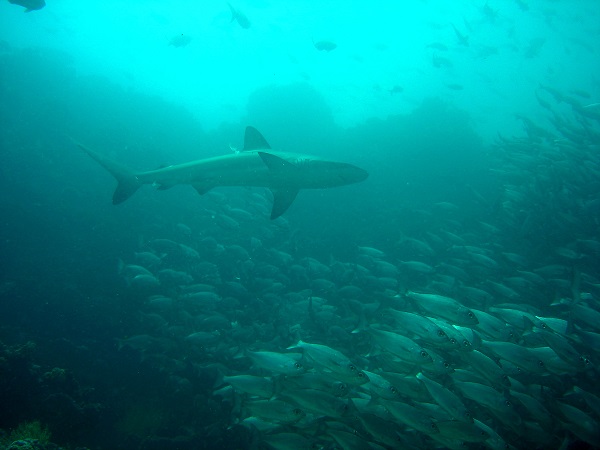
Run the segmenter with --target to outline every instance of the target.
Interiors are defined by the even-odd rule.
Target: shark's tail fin
[[[92,158],[100,164],[114,176],[118,183],[118,184],[113,195],[113,204],[118,204],[123,202],[136,192],[142,184],[134,173],[130,169],[97,153],[71,138],[74,143]]]

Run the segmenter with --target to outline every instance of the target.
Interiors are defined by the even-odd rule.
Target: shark
[[[24,12],[28,13],[33,11],[42,9],[46,5],[44,0],[9,0],[9,3],[14,4],[25,7],[26,8]]]
[[[292,204],[300,190],[330,188],[362,182],[369,176],[367,171],[349,163],[329,161],[308,155],[278,151],[273,150],[260,132],[252,126],[248,126],[245,130],[243,149],[229,154],[202,159],[143,172],[135,172],[118,162],[112,160],[74,140],[75,144],[110,173],[118,182],[111,201],[116,205],[123,202],[133,195],[142,185],[149,184],[161,190],[165,190],[180,184],[190,184],[201,196],[216,187],[229,186],[263,187],[269,189],[274,196],[270,219],[275,219],[283,214]]]

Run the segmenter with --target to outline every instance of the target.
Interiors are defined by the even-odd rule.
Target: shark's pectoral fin
[[[282,158],[272,154],[264,152],[258,152],[258,154],[261,158],[263,162],[268,168],[270,170],[276,172],[289,172],[290,174],[299,170],[296,165]]]
[[[293,188],[290,189],[272,189],[273,198],[273,205],[271,214],[270,218],[275,219],[281,215],[287,210],[294,200],[300,190]]]
[[[200,195],[204,195],[206,193],[214,187],[215,186],[211,184],[196,183],[192,184],[192,185]]]
[[[278,174],[280,178],[294,178],[294,174],[300,169],[296,165],[284,159],[272,154],[264,152],[258,152],[259,155],[264,163],[271,172]],[[271,219],[275,219],[284,213],[289,207],[296,197],[299,191],[299,189],[295,187],[286,187],[288,188],[271,189],[274,197],[271,215]]]

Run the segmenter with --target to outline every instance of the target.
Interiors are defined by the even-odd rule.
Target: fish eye
[[[471,343],[469,341],[465,340],[463,342],[463,346],[466,347],[470,347],[471,345]]]
[[[444,368],[448,369],[449,367],[450,369],[450,364],[446,361],[445,360],[443,364]]]
[[[442,337],[446,336],[446,334],[443,330],[439,330],[437,333],[438,336],[441,337]]]
[[[450,338],[450,340],[452,344],[456,344],[457,342],[455,338]]]
[[[292,411],[294,415],[300,415],[302,414],[302,410],[297,408],[296,408]]]
[[[429,355],[425,350],[421,350],[420,355],[424,358],[428,357]]]
[[[302,367],[303,366],[299,363],[297,361],[294,365],[295,368],[297,369],[301,369]]]
[[[340,391],[345,391],[347,387],[344,383],[340,383],[340,385],[338,387]]]
[[[359,378],[364,378],[365,376],[366,375],[362,372],[358,372],[358,374],[357,374]]]
[[[467,313],[467,315],[469,318],[473,318],[475,317],[473,313],[470,311]]]
[[[510,401],[509,400],[505,400],[505,406],[510,407],[512,407],[512,405]]]
[[[471,417],[471,413],[468,411],[466,411],[464,415],[467,419],[470,419]]]
[[[539,362],[538,360],[538,366],[540,367],[544,367],[544,362],[540,360]]]
[[[354,365],[350,364],[349,368],[351,371],[355,371],[356,369],[356,367]]]
[[[388,389],[390,389],[390,391],[392,394],[396,394],[398,392],[396,388],[393,386],[392,386]]]

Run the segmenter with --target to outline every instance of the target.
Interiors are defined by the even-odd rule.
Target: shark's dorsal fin
[[[273,199],[273,203],[272,210],[270,218],[275,219],[282,215],[289,207],[296,197],[299,191],[298,189],[294,188],[288,188],[286,189],[272,189]]]
[[[271,149],[271,148],[267,141],[257,129],[251,126],[247,126],[245,131],[244,144],[244,151],[258,150],[262,150]]]

